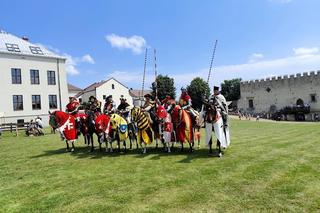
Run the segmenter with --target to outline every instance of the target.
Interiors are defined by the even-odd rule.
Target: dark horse
[[[86,113],[86,119],[82,120],[81,123],[82,128],[80,128],[84,130],[83,134],[84,132],[85,136],[85,139],[88,145],[92,144],[91,145],[91,152],[93,152],[94,148],[94,143],[93,136],[95,132],[95,122],[96,116],[94,112],[90,110],[87,110]]]

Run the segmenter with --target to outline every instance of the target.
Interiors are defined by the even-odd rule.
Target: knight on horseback
[[[116,105],[113,100],[112,97],[112,95],[108,95],[110,96],[106,97],[104,106],[103,111],[104,114],[110,115],[114,113],[115,113],[116,109]]]
[[[97,99],[95,96],[90,96],[89,99],[89,110],[94,112],[96,114],[100,114],[101,112],[101,102],[98,100]]]
[[[166,98],[161,101],[161,105],[163,105],[168,113],[172,113],[171,112],[173,108],[176,103],[174,99],[169,95],[166,95]]]
[[[120,98],[120,104],[117,108],[117,110],[119,114],[120,115],[128,121],[129,113],[130,109],[130,105],[124,97],[123,94]]]
[[[186,110],[190,115],[191,116],[193,121],[195,121],[196,117],[200,116],[199,115],[199,113],[192,108],[192,102],[191,98],[188,94],[186,89],[183,86],[181,89],[181,95],[179,101],[179,105],[180,105],[182,109]]]
[[[214,93],[209,100],[204,101],[205,108],[203,112],[202,112],[204,116],[206,129],[206,142],[210,147],[209,153],[212,153],[212,139],[213,129],[215,135],[217,139],[218,156],[221,157],[222,155],[221,147],[226,149],[230,144],[230,139],[228,121],[228,110],[226,100],[224,96],[219,92],[219,87],[215,86],[214,89]]]
[[[144,94],[145,101],[144,105],[141,107],[141,111],[145,113],[149,119],[149,120],[152,125],[153,121],[151,118],[151,114],[153,110],[154,112],[155,108],[156,102],[151,99],[151,95],[150,94],[146,94],[145,96]]]
[[[77,99],[76,97],[69,97],[69,102],[66,106],[66,112],[71,115],[75,118],[77,134],[79,135],[80,133],[80,129],[81,127],[80,122],[80,118],[77,117],[80,105],[80,103]]]

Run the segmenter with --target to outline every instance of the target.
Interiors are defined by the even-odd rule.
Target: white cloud
[[[319,48],[317,47],[308,48],[304,47],[299,47],[301,48],[293,48],[294,54],[299,56],[308,55],[314,55],[319,53]]]
[[[87,54],[83,56],[82,55],[81,62],[91,63],[89,64],[95,64],[95,62],[93,58],[88,54]]]
[[[260,53],[255,53],[249,56],[248,63],[252,63],[262,60],[264,57],[264,55]]]
[[[236,78],[241,78],[244,80],[251,80],[260,79],[268,77],[287,75],[298,73],[320,70],[320,52],[313,51],[314,54],[302,55],[304,54],[296,55],[296,54],[286,57],[269,60],[262,60],[250,63],[223,65],[213,68],[210,81],[210,86],[218,85],[225,80]],[[177,89],[177,94],[179,94],[180,87],[189,84],[192,79],[196,77],[200,77],[207,80],[208,72],[208,67],[203,69],[193,70],[189,70],[182,72],[175,70],[167,70],[167,73],[158,73],[164,75],[168,74],[169,77],[173,77],[175,81],[175,85]],[[136,88],[140,88],[142,83],[142,72],[134,71],[116,71],[108,75],[108,77],[114,77],[130,87]],[[154,80],[152,73],[146,76],[145,88],[149,88]]]
[[[76,66],[77,66],[78,63],[75,61],[77,61],[74,57],[70,56],[72,55],[64,54],[64,58],[65,56],[67,60],[66,61],[66,70],[67,74],[72,75],[70,76],[77,75],[80,73]]]
[[[112,45],[110,46],[117,48],[121,50],[124,49],[129,49],[135,54],[141,54],[144,50],[146,46],[146,41],[143,37],[135,35],[130,37],[125,37],[119,36],[115,34],[110,34],[105,37],[107,41]]]

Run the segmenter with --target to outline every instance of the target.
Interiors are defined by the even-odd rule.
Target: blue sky
[[[172,0],[152,1],[148,0],[124,1],[98,1],[94,0],[88,1],[35,1],[1,0],[0,28],[10,33],[18,36],[27,35],[33,43],[39,43],[68,58],[67,68],[69,82],[80,87],[84,87],[94,82],[113,77],[121,81],[129,87],[140,88],[141,84],[144,59],[144,48],[149,47],[146,88],[154,78],[153,69],[153,48],[157,48],[158,73],[165,74],[175,78],[177,88],[187,84],[195,77],[199,76],[206,79],[213,45],[215,38],[219,40],[213,72],[210,85],[219,84],[222,80],[240,77],[245,80],[258,79],[272,76],[320,70],[320,29],[319,25],[320,15],[320,0],[204,0],[200,1],[190,0]]]

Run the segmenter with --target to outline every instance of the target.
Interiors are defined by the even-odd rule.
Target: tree
[[[166,96],[166,95],[170,95],[174,100],[176,96],[176,89],[174,86],[174,79],[167,76],[168,75],[162,76],[164,75],[158,75],[156,79],[157,83],[157,96],[159,100],[163,100]],[[152,88],[152,94],[155,98],[156,90],[155,82],[152,83],[152,84],[151,90]]]
[[[192,105],[194,109],[199,110],[201,109],[203,100],[206,96],[208,98],[210,95],[210,88],[207,82],[201,78],[199,77],[197,77],[193,79],[187,87],[188,94],[189,94],[192,100]]]
[[[237,79],[228,80],[224,80],[224,81],[221,85],[221,94],[225,96],[226,100],[231,101],[240,99],[240,86],[241,78],[235,78]]]

